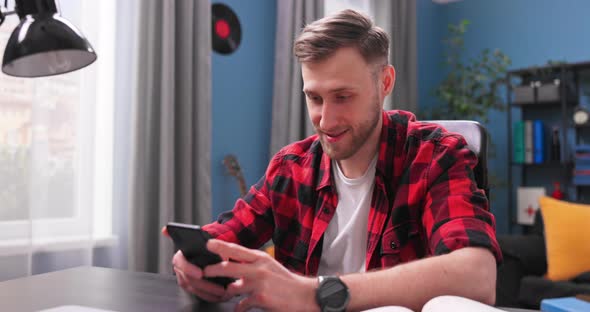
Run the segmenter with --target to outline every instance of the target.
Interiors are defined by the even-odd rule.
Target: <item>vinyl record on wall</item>
[[[212,44],[213,50],[221,54],[230,54],[236,50],[241,42],[241,26],[238,17],[231,8],[224,4],[218,3],[212,4]]]

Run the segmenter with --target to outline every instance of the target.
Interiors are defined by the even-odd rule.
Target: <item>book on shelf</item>
[[[514,123],[513,132],[513,144],[514,158],[514,162],[519,163],[525,163],[525,158],[524,135],[525,137],[524,130],[524,121],[520,120]]]
[[[513,158],[515,163],[536,164],[540,164],[547,161],[546,153],[547,149],[546,145],[546,133],[543,121],[539,120],[521,120],[515,122],[513,126],[513,147],[514,151]]]
[[[530,164],[534,163],[533,150],[533,124],[532,120],[525,120],[524,122],[525,126],[524,128],[525,134],[524,132],[525,154],[525,159],[524,163]]]
[[[576,160],[575,165],[573,172],[573,176],[572,183],[575,185],[590,185],[590,164],[586,161],[580,161]]]
[[[541,120],[533,120],[533,155],[534,163],[538,163],[537,164],[545,162],[545,131],[543,123]]]
[[[585,175],[590,176],[590,169],[580,169],[576,168],[574,171],[574,175]]]
[[[574,148],[575,153],[574,156],[574,166],[572,183],[575,185],[590,185],[590,145],[579,145]]]
[[[576,166],[581,165],[590,165],[590,146],[588,145],[576,145],[574,149],[575,154],[574,155],[574,161],[576,165]]]

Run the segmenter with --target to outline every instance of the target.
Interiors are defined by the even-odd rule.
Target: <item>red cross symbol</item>
[[[526,210],[526,212],[529,216],[529,217],[533,215],[535,212],[535,211],[531,205],[530,204]]]

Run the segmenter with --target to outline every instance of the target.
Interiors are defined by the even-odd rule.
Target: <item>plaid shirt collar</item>
[[[379,143],[378,160],[376,166],[376,179],[379,175],[385,182],[393,178],[394,164],[390,159],[395,159],[394,154],[396,148],[396,144],[390,144],[389,139],[392,138],[396,138],[396,128],[401,126],[403,129],[407,129],[408,122],[412,122],[416,120],[415,115],[409,112],[403,111],[397,111],[396,114],[389,114],[382,110],[382,121],[383,119]],[[331,159],[326,153],[322,153],[320,164],[320,168],[325,172],[328,172],[329,174],[318,175],[316,186],[316,191],[327,187],[333,187],[334,181],[332,176]],[[396,120],[391,121],[391,118],[395,118]]]

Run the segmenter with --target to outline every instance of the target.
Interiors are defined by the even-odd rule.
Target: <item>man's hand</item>
[[[291,272],[269,255],[262,251],[249,249],[239,245],[214,239],[210,239],[206,246],[211,252],[219,254],[222,259],[229,259],[233,261],[223,261],[217,264],[207,266],[203,271],[205,277],[215,277],[220,276],[237,278],[236,282],[229,284],[225,296],[221,295],[220,298],[230,298],[235,295],[247,295],[244,299],[240,301],[235,311],[244,311],[255,307],[270,311],[285,310],[288,306],[288,310],[317,311],[319,307],[315,300],[316,279],[304,277]]]
[[[173,267],[176,274],[177,282],[182,288],[188,292],[192,293],[204,300],[211,302],[219,302],[226,301],[231,298],[225,289],[221,286],[203,279],[203,271],[197,266],[187,261],[180,249],[174,256],[172,260]],[[166,227],[163,227],[161,231],[163,235],[169,237]]]
[[[193,264],[188,262],[180,250],[174,255],[172,261],[178,284],[186,291],[194,294],[204,300],[211,302],[220,302],[229,300],[232,296],[228,293],[224,287],[203,279],[203,270]]]

